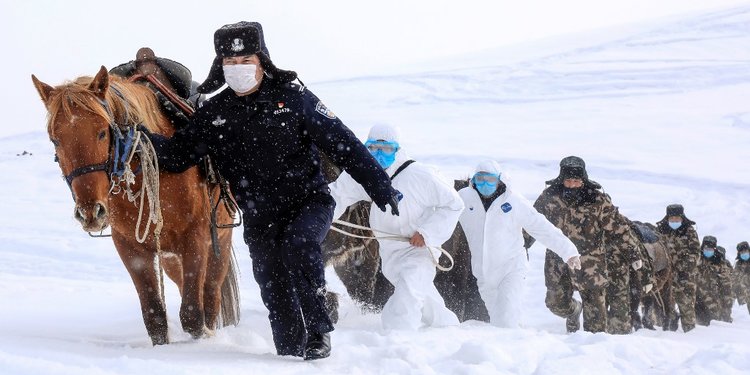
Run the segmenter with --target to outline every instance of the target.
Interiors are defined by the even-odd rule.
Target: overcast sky
[[[277,66],[298,71],[303,80],[310,82],[367,74],[386,74],[391,67],[413,62],[441,58],[551,36],[750,2],[746,0],[498,0],[426,1],[388,0],[365,2],[347,0],[239,1],[214,0],[165,2],[154,0],[95,1],[81,0],[38,0],[22,1],[0,0],[0,34],[7,86],[0,96],[6,125],[0,127],[0,135],[18,133],[31,123],[41,128],[45,112],[29,79],[33,72],[43,81],[54,85],[78,76],[94,74],[100,65],[110,67],[132,59],[138,47],[149,46],[159,55],[179,61],[191,69],[195,80],[202,81],[205,77],[214,54],[212,38],[214,30],[225,24],[245,20],[262,22],[272,57]]]

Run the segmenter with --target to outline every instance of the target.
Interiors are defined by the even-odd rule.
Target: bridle
[[[91,173],[101,171],[106,173],[111,182],[110,191],[120,192],[114,189],[122,179],[126,169],[125,166],[128,160],[129,156],[132,152],[137,125],[129,124],[118,125],[116,121],[115,117],[106,99],[96,98],[104,108],[110,120],[109,124],[110,142],[107,160],[101,163],[87,165],[76,168],[68,174],[63,176],[75,201],[75,194],[72,188],[72,183],[75,178]],[[110,86],[113,92],[124,101],[126,114],[125,117],[127,120],[127,102],[119,90],[113,86]],[[59,162],[58,154],[55,154],[55,161]],[[125,132],[121,129],[126,128]]]

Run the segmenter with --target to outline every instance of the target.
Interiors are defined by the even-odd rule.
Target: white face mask
[[[223,65],[223,71],[226,83],[235,92],[240,94],[248,92],[257,86],[258,82],[255,77],[256,75],[257,65],[253,64],[235,64],[233,65]]]

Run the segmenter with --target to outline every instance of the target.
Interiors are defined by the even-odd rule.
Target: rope
[[[409,242],[411,238],[400,235],[355,224],[340,220],[333,220],[333,223],[355,229],[370,231],[373,233],[379,233],[384,235],[382,236],[367,236],[357,235],[335,227],[331,225],[330,229],[347,236],[360,239],[391,240],[403,242]],[[454,266],[454,261],[451,255],[441,247],[425,246],[429,249],[434,249],[439,250],[440,253],[448,258],[450,262],[450,267],[442,267],[436,259],[431,256],[431,259],[436,268],[442,271],[450,271]]]
[[[141,131],[136,131],[133,146],[125,164],[125,169],[121,181],[125,182],[127,197],[128,201],[135,203],[136,199],[140,198],[138,218],[135,229],[135,234],[136,240],[140,243],[144,243],[149,234],[151,223],[155,224],[154,232],[154,236],[156,244],[157,253],[161,251],[160,242],[160,235],[163,225],[163,219],[160,206],[159,189],[159,172],[158,159],[153,145],[148,137],[142,136]],[[135,182],[135,176],[130,167],[132,159],[136,152],[140,152],[140,162],[142,177],[141,189],[135,195],[129,186]],[[140,228],[143,218],[144,202],[148,199],[149,214],[142,236]]]

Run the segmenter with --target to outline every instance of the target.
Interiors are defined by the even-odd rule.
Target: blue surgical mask
[[[671,222],[670,220],[669,225],[673,230],[675,230],[681,227],[682,223],[683,222]]]
[[[380,165],[384,169],[386,169],[392,165],[395,161],[395,152],[388,154],[380,150],[375,151],[371,153],[372,155]]]
[[[740,254],[740,259],[744,261],[746,261],[750,260],[750,253],[746,252]]]
[[[713,257],[715,252],[713,249],[703,249],[703,253],[704,257],[709,258]]]

